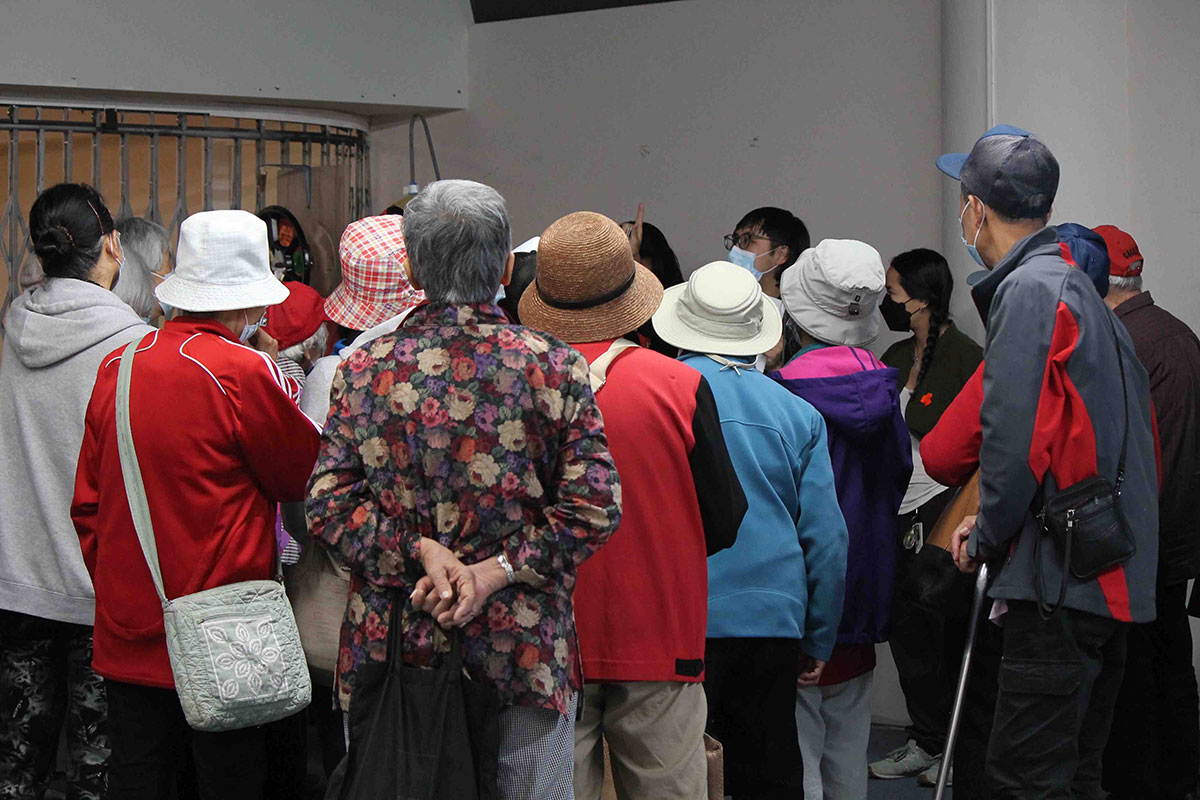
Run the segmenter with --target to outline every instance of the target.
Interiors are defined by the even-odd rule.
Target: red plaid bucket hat
[[[363,218],[350,224],[341,237],[339,253],[342,270],[342,282],[325,301],[325,312],[332,321],[353,330],[367,330],[423,302],[425,293],[413,289],[404,271],[406,252],[402,231],[402,218],[396,214]]]

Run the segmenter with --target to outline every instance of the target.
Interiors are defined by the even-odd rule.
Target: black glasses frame
[[[726,250],[729,251],[736,245],[746,250],[750,244],[756,240],[762,240],[770,242],[776,247],[782,246],[782,244],[766,236],[749,232],[744,232],[740,234],[735,232],[724,236],[723,241]]]

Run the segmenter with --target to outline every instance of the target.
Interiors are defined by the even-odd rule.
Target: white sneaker
[[[936,787],[942,759],[939,755],[933,764],[920,774],[917,779],[918,785],[925,787]],[[947,786],[953,786],[953,764],[951,763],[949,769],[949,773],[947,779]]]
[[[932,756],[918,746],[914,740],[910,739],[905,745],[889,753],[882,759],[868,765],[868,773],[870,777],[878,779],[896,779],[910,777],[924,772],[932,765],[936,766],[939,762],[938,757]]]

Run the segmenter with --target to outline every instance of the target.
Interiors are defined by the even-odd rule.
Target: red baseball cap
[[[1131,235],[1112,225],[1101,225],[1092,229],[1104,239],[1110,259],[1110,275],[1114,277],[1132,277],[1141,275],[1143,268],[1143,259],[1137,244]]]
[[[267,314],[266,332],[276,340],[281,350],[300,343],[311,337],[327,319],[324,308],[324,298],[313,288],[303,283],[290,281],[283,284],[290,290],[289,297],[280,304],[270,307]]]

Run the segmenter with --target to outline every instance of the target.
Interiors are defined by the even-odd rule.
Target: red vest
[[[603,548],[579,567],[574,600],[585,682],[646,681],[702,681],[707,609],[707,567],[705,535],[689,459],[695,441],[692,428],[700,374],[690,367],[647,349],[635,348],[623,352],[609,368],[607,382],[597,395],[611,452],[621,478],[623,508],[620,526]],[[573,344],[591,363],[608,349],[610,342]]]

